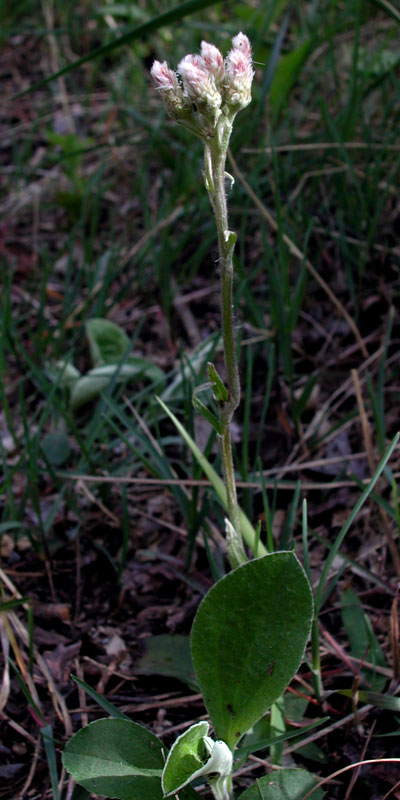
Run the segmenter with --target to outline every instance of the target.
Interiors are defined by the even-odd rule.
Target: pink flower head
[[[228,54],[226,61],[226,68],[230,75],[235,79],[246,79],[252,71],[251,61],[249,61],[248,57],[239,50],[233,49]]]
[[[165,107],[169,115],[205,141],[213,137],[221,116],[231,124],[238,111],[248,105],[251,100],[251,86],[254,74],[252,64],[251,47],[248,37],[240,31],[232,40],[232,47],[225,60],[217,47],[205,41],[201,41],[201,54],[188,54],[179,62],[176,73],[170,69],[166,61],[162,62],[155,61],[151,69],[151,74],[162,95]],[[226,129],[225,121],[218,135]]]
[[[158,87],[158,88],[166,90],[176,90],[178,84],[176,74],[169,67],[166,61],[162,62],[162,63],[156,60],[153,64],[150,72]]]
[[[209,79],[207,71],[193,62],[188,60],[188,57],[184,57],[178,65],[177,69],[182,78],[185,87],[188,93],[193,99],[207,90]]]
[[[194,56],[190,55],[181,60],[177,68],[178,73],[181,75],[185,90],[190,99],[195,102],[202,113],[211,114],[216,118],[221,102],[221,96],[216,87],[214,77],[209,73],[205,67],[203,59],[199,56]]]
[[[206,68],[211,75],[213,75],[217,83],[223,80],[224,72],[224,62],[222,54],[217,47],[202,40],[201,45],[201,55]]]
[[[251,47],[250,42],[247,36],[241,32],[232,39],[232,43],[233,49],[241,51],[245,55],[251,60]]]
[[[228,54],[226,59],[225,70],[226,79],[225,83],[226,91],[226,100],[228,105],[234,107],[243,108],[251,102],[251,87],[254,74],[252,66],[251,51],[250,44],[247,38],[244,34],[238,34],[233,40],[234,47]],[[235,47],[235,43],[240,46]]]
[[[155,61],[151,69],[151,74],[156,83],[158,88],[163,92],[163,101],[168,114],[175,120],[182,121],[191,110],[191,106],[190,102],[183,92],[175,72],[169,68],[167,62],[163,62]]]
[[[207,68],[203,59],[200,55],[196,54],[188,54],[179,62],[177,70],[182,75],[182,69],[180,68],[188,64],[192,65],[197,68],[207,72]]]

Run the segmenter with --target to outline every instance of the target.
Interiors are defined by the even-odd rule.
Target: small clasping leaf
[[[212,782],[226,779],[231,775],[233,759],[231,751],[224,741],[213,741],[208,735],[209,725],[206,721],[202,721],[192,726],[175,741],[169,753],[162,775],[162,788],[165,796],[175,794],[197,777],[203,776]]]

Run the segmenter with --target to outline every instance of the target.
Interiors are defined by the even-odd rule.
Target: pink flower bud
[[[163,97],[164,105],[168,114],[175,120],[182,121],[191,110],[191,105],[189,100],[184,94],[175,72],[169,68],[167,62],[163,62],[155,61],[151,69],[151,74],[156,83],[158,88],[163,92]]]
[[[232,39],[232,43],[233,49],[241,51],[245,55],[251,60],[251,47],[250,42],[247,36],[241,32]]]
[[[227,54],[225,68],[225,75],[226,101],[229,106],[243,108],[249,104],[251,100],[251,87],[254,74],[252,66],[250,43],[244,34],[239,34],[232,40],[241,46],[235,47]]]
[[[178,65],[177,71],[181,75],[185,89],[188,95],[196,104],[202,113],[211,114],[215,117],[221,104],[221,96],[216,87],[214,78],[203,66],[203,59],[199,56],[186,56]]]
[[[222,54],[217,47],[202,40],[201,45],[201,55],[206,68],[211,75],[213,75],[217,83],[223,80],[224,72],[224,62]]]
[[[150,72],[158,87],[158,88],[166,90],[175,90],[178,85],[176,74],[169,67],[166,61],[162,62],[162,63],[156,60],[153,64]]]
[[[192,65],[197,68],[207,72],[207,68],[203,59],[200,55],[196,54],[188,54],[179,62],[177,70],[181,75],[182,73],[181,67],[187,64]]]

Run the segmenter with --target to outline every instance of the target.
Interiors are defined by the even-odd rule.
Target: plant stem
[[[227,777],[221,778],[215,781],[210,781],[209,784],[213,794],[215,800],[233,800],[232,787],[232,782],[231,775]]]
[[[311,633],[312,653],[312,675],[315,694],[318,702],[321,702],[323,695],[323,689],[321,669],[320,648],[320,644],[318,620],[318,611],[317,607],[314,611],[314,616]]]
[[[248,560],[244,551],[240,527],[240,521],[231,443],[230,424],[234,413],[240,402],[240,383],[236,349],[233,314],[233,252],[236,240],[236,234],[229,230],[225,183],[226,176],[225,165],[227,149],[233,121],[221,114],[213,139],[205,143],[205,181],[214,213],[218,235],[221,296],[222,333],[224,357],[228,388],[228,400],[219,406],[219,412],[221,425],[220,448],[225,483],[227,494],[229,520],[234,530],[228,538],[228,555],[233,568]]]

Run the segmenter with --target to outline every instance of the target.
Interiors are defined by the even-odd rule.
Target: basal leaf
[[[58,467],[63,465],[68,459],[70,452],[70,444],[68,436],[64,430],[61,428],[49,433],[45,436],[42,443],[42,447],[46,457],[50,464]]]
[[[86,333],[88,339],[91,357],[94,366],[98,367],[104,364],[115,364],[121,361],[130,346],[130,340],[123,330],[116,324],[108,320],[100,318],[92,318],[85,323]]]
[[[112,718],[97,720],[79,731],[69,740],[63,752],[63,762],[66,769],[73,777],[75,781],[91,792],[120,800],[162,800],[161,777],[164,764],[163,746],[159,739],[144,727],[133,722]]]
[[[139,674],[150,675],[156,674],[176,678],[186,683],[193,691],[198,692],[199,687],[195,677],[191,658],[189,636],[162,634],[150,637],[144,640],[145,652],[135,665],[135,673]]]
[[[318,781],[312,774],[303,769],[296,769],[286,768],[269,774],[259,779],[248,789],[240,795],[239,800],[302,800],[306,793],[314,787]],[[320,788],[315,790],[312,796],[314,800],[321,800],[324,796],[324,791]]]
[[[106,389],[114,378],[114,376],[117,382],[146,378],[158,383],[164,378],[163,374],[159,368],[146,359],[141,358],[131,357],[123,365],[115,364],[107,364],[102,366],[96,367],[80,378],[73,386],[70,397],[70,405],[72,410],[75,411],[84,404],[98,397],[100,393]]]
[[[208,592],[199,607],[192,627],[191,640],[193,664],[217,738],[226,742],[231,749],[277,699],[294,675],[301,661],[310,630],[313,610],[311,590],[304,571],[295,555],[290,552],[278,552],[246,563],[224,577]]]

